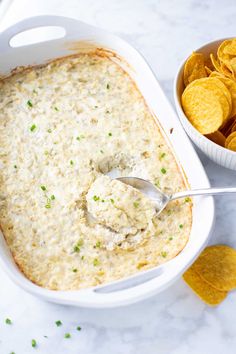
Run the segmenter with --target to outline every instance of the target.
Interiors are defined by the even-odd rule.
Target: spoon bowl
[[[141,178],[135,177],[120,177],[116,179],[137,189],[148,197],[155,202],[155,206],[157,214],[160,214],[162,211],[166,206],[171,199],[171,196],[169,196],[165,194],[159,189],[157,187],[147,180]]]

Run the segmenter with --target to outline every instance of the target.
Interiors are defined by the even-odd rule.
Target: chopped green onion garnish
[[[172,239],[173,241],[173,237],[169,237],[170,242]]]
[[[165,168],[161,168],[161,172],[162,174],[166,174],[166,172],[167,172]]]
[[[33,105],[30,99],[29,101],[28,99],[27,104],[31,109],[33,106]]]
[[[76,329],[79,331],[81,331],[82,328],[79,326],[78,325]]]
[[[100,262],[99,261],[96,257],[93,261],[93,265],[96,266],[98,266]]]
[[[35,339],[32,339],[31,342],[32,347],[34,347],[34,349],[37,345],[37,343]]]
[[[52,194],[50,198],[52,199],[50,200],[55,200],[55,196],[53,195]]]
[[[97,241],[95,246],[97,247],[95,248],[100,248],[101,246],[101,242],[99,241]]]
[[[43,184],[40,188],[44,191],[46,191],[46,188]]]
[[[162,253],[161,251],[161,256],[164,258],[166,258],[167,254],[167,252],[163,251]]]
[[[58,321],[55,321],[56,326],[58,326],[58,327],[62,325],[62,322],[60,320],[56,320]]]
[[[11,319],[7,318],[6,317],[5,323],[9,325],[13,323],[12,322]]]
[[[180,224],[179,227],[181,230],[183,228],[183,224]]]
[[[48,133],[52,133],[52,130],[50,129],[47,130]]]
[[[190,197],[186,197],[184,201],[187,202],[185,203],[191,202],[191,198]]]
[[[69,333],[65,333],[64,338],[68,338],[66,339],[71,338],[71,334]]]
[[[114,199],[111,198],[110,200],[113,205],[114,203]]]
[[[99,152],[103,154],[105,152],[103,150],[99,150],[101,151]]]
[[[159,157],[159,159],[163,159],[166,155],[166,153],[161,153]]]
[[[75,274],[78,270],[76,268],[73,268],[72,270]]]
[[[95,195],[93,197],[94,202],[95,201],[99,201],[100,199],[100,197]]]
[[[85,138],[85,136],[81,134],[81,135],[76,137],[76,140],[80,141],[81,139]]]
[[[51,205],[49,203],[45,205],[45,208],[50,209],[51,207]]]
[[[32,132],[36,129],[36,125],[34,123],[30,128],[31,133]]]
[[[107,89],[110,89],[110,85],[108,83],[106,86]]]
[[[74,165],[74,164],[73,160],[70,160],[70,165]]]
[[[111,131],[110,133],[109,131],[108,136],[110,136],[111,138],[112,134]]]
[[[74,247],[74,252],[75,252],[79,253],[80,251],[81,246],[83,246],[83,242],[84,243],[82,239],[80,239],[76,244]]]
[[[75,252],[79,253],[80,251],[80,247],[77,245],[75,245],[74,248],[74,252]]]
[[[139,207],[139,203],[138,202],[134,202],[133,204],[135,208],[138,208]]]
[[[14,168],[17,169],[17,165],[14,165]]]
[[[80,239],[77,243],[77,245],[81,246],[79,247],[83,246],[84,242],[83,239]]]
[[[54,107],[55,112],[56,111],[59,111],[58,107]]]
[[[160,181],[158,180],[153,184],[158,188],[160,188]]]

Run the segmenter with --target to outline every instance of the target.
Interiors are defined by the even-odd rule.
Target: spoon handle
[[[211,188],[203,189],[189,190],[183,191],[173,194],[170,198],[170,200],[173,200],[190,196],[209,195],[222,195],[230,193],[236,193],[236,187],[222,187],[220,188]]]

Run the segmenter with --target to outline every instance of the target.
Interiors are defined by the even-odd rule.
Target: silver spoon
[[[236,187],[209,188],[205,189],[188,190],[179,192],[171,195],[167,195],[165,194],[150,182],[146,180],[140,178],[134,177],[120,177],[116,179],[137,189],[140,190],[143,194],[147,195],[150,199],[154,200],[156,204],[157,214],[160,214],[170,201],[177,199],[182,198],[201,195],[220,195],[230,193],[236,193]]]

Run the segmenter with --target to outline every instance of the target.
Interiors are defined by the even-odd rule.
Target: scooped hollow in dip
[[[27,69],[0,81],[0,226],[17,265],[30,280],[43,287],[56,290],[80,289],[120,279],[161,264],[175,257],[185,246],[191,230],[191,200],[174,201],[157,217],[153,216],[153,210],[150,204],[144,214],[139,213],[139,206],[143,208],[143,202],[134,200],[131,190],[123,191],[124,186],[111,189],[111,198],[114,202],[104,203],[104,208],[109,205],[110,211],[103,210],[104,216],[100,214],[92,194],[102,198],[94,188],[89,200],[85,199],[102,176],[115,168],[120,176],[132,176],[148,179],[166,193],[173,193],[187,188],[183,176],[170,147],[164,138],[154,118],[150,112],[141,94],[130,77],[110,56],[99,52],[60,59],[40,67]],[[116,223],[115,205],[125,209],[120,213],[120,220]],[[108,188],[111,182],[106,179],[104,185],[107,189],[104,198],[109,198]],[[98,220],[89,217],[87,203]]]
[[[102,176],[97,178],[90,188],[86,197],[88,210],[97,221],[99,223],[113,230],[116,234],[112,233],[110,239],[106,241],[108,250],[114,248],[117,243],[121,248],[126,249],[134,247],[142,242],[154,231],[153,220],[156,214],[155,204],[141,192],[134,188],[117,180],[113,180],[107,176]]]

